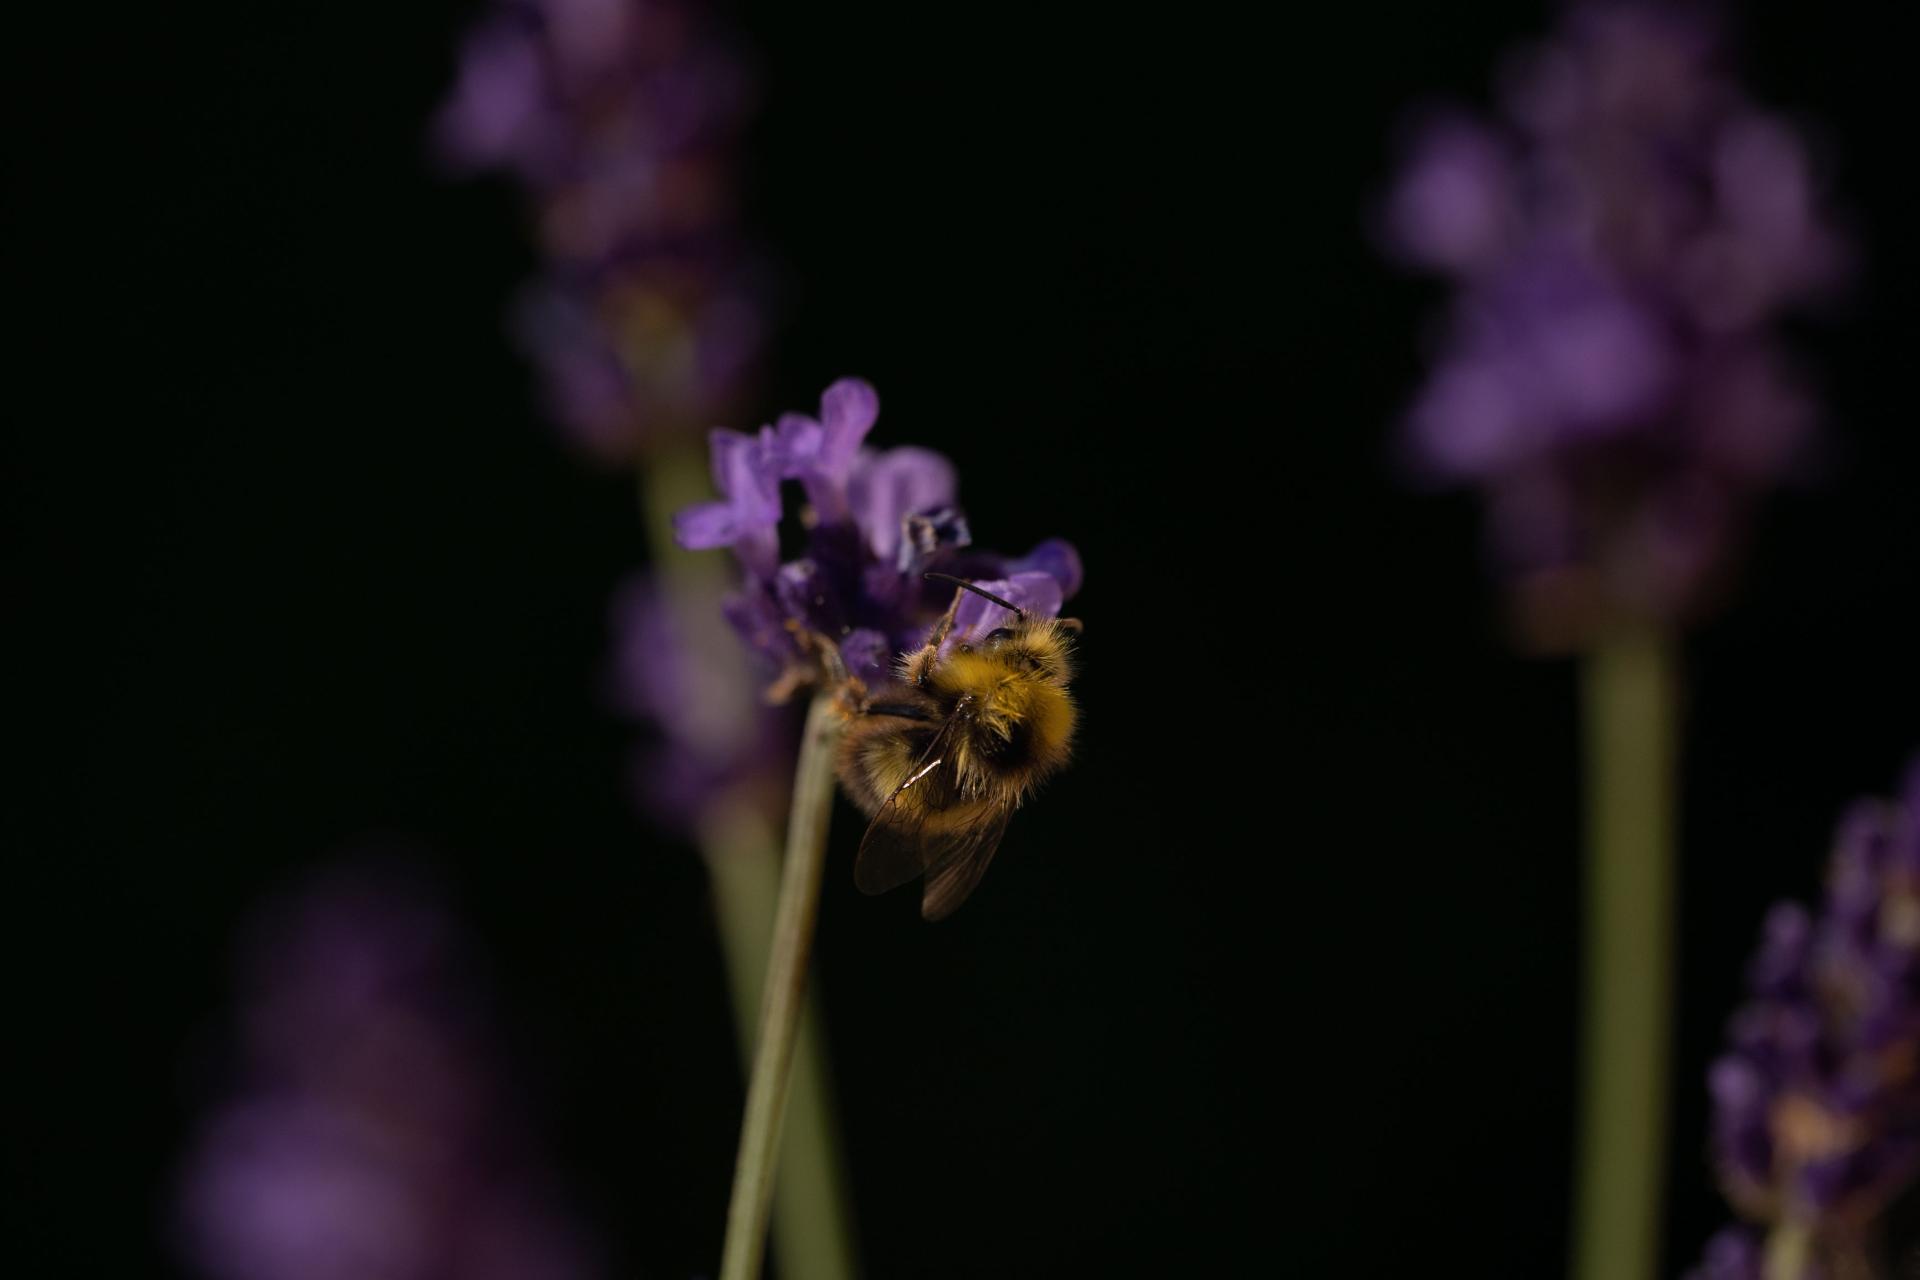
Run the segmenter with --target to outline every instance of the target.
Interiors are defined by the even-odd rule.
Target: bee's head
[[[1079,632],[1081,626],[1076,619],[1053,619],[1035,614],[971,582],[947,574],[927,573],[927,579],[949,582],[1012,613],[1011,620],[980,635],[970,636],[954,643],[952,653],[960,655],[982,654],[1010,663],[1019,668],[1036,671],[1058,678],[1064,678],[1068,671],[1066,637]]]

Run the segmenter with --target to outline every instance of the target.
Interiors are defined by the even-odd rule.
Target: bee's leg
[[[1077,636],[1083,633],[1084,627],[1082,620],[1072,617],[1055,618],[1055,625],[1070,634]]]
[[[822,666],[829,681],[836,686],[843,687],[851,683],[855,683],[847,670],[838,646],[828,637],[817,632],[810,632],[810,637],[815,654]]]
[[[944,642],[954,626],[958,607],[966,592],[956,589],[953,600],[930,634],[927,643],[928,647],[936,649]]]
[[[956,590],[953,601],[934,627],[922,648],[906,661],[904,675],[908,683],[924,690],[930,680],[940,648],[951,632],[964,591]]]
[[[836,704],[841,714],[850,717],[865,715],[868,709],[869,690],[865,682],[848,671],[838,646],[827,636],[814,632],[810,634],[812,647],[822,668]]]
[[[825,634],[790,621],[786,624],[802,654],[811,660],[811,666],[805,663],[790,666],[769,690],[769,700],[779,703],[787,702],[799,689],[815,685],[832,689],[843,706],[856,713],[863,708],[867,695],[865,683],[848,672],[837,644]]]

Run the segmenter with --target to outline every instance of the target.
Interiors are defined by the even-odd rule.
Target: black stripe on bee
[[[929,723],[934,722],[936,718],[925,706],[910,702],[873,702],[866,705],[865,714],[872,716],[883,716]]]
[[[1033,748],[1033,728],[1026,720],[1016,720],[1010,724],[1004,739],[994,734],[984,734],[976,749],[981,756],[999,766],[1009,768],[1021,768],[1029,763]]]

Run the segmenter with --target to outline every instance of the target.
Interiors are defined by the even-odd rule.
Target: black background
[[[851,811],[841,811],[818,951],[867,1266],[873,1276],[1176,1275],[1258,1265],[1303,1275],[1552,1274],[1564,1253],[1576,945],[1577,762],[1573,667],[1512,656],[1480,561],[1473,503],[1408,494],[1389,466],[1390,425],[1418,377],[1418,329],[1441,295],[1380,265],[1360,230],[1406,106],[1442,94],[1482,103],[1495,52],[1546,24],[1542,5],[1366,6],[1256,28],[1203,8],[1013,12],[757,4],[739,16],[764,68],[749,211],[790,285],[763,411],[806,407],[835,375],[866,375],[884,397],[877,443],[923,442],[955,458],[975,531],[1001,547],[1065,534],[1086,556],[1083,757],[1019,822],[979,896],[948,925],[923,927],[908,894],[868,901],[850,885]],[[631,734],[600,701],[608,590],[643,558],[630,481],[570,457],[544,425],[501,313],[534,262],[511,188],[434,178],[421,139],[472,7],[440,4],[104,13],[9,40],[11,349],[1,582],[9,644],[9,1055],[31,1069],[7,1095],[9,1252],[36,1274],[170,1274],[160,1227],[229,1017],[234,930],[248,906],[307,867],[388,834],[430,851],[484,944],[488,977],[555,1157],[624,1276],[710,1272],[722,1225],[741,1087],[698,859],[633,816],[622,775]],[[1813,890],[1830,826],[1848,797],[1888,787],[1920,740],[1920,537],[1911,79],[1887,9],[1764,5],[1736,23],[1755,95],[1819,122],[1866,258],[1851,306],[1807,332],[1828,388],[1836,445],[1821,482],[1767,506],[1738,600],[1688,640],[1682,971],[1669,1258],[1676,1272],[1723,1216],[1705,1167],[1702,1079],[1765,903]]]

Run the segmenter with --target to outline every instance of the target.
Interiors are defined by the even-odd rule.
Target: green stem
[[[1811,1237],[1805,1226],[1797,1222],[1787,1221],[1775,1225],[1767,1237],[1763,1269],[1765,1280],[1804,1280],[1811,1251]]]
[[[829,1086],[830,1072],[821,1038],[817,1001],[809,994],[802,1012],[795,1052],[789,1104],[772,1209],[773,1247],[781,1280],[843,1280],[856,1274],[846,1193]],[[780,876],[778,834],[756,803],[717,804],[702,821],[699,841],[710,868],[715,908],[740,1043],[750,1063],[755,1044]]]
[[[1652,625],[1623,629],[1598,641],[1582,662],[1588,825],[1582,1094],[1572,1273],[1579,1280],[1651,1280],[1658,1270],[1666,1136],[1666,1080],[1671,1002],[1676,674],[1669,639]]]
[[[829,1069],[816,1001],[808,998],[803,1009],[794,1053],[786,1141],[782,1144],[773,1202],[773,1247],[782,1280],[845,1280],[858,1274],[848,1195],[833,1113]],[[708,870],[719,940],[743,1056],[752,1059],[774,924],[781,862],[778,833],[767,812],[770,786],[753,795],[752,787],[714,797],[700,812],[696,840]],[[685,552],[671,538],[670,512],[707,496],[709,483],[702,450],[691,447],[660,451],[648,459],[639,476],[657,580],[666,591],[684,640],[711,665],[739,652],[721,617],[720,603],[728,585],[722,558]],[[737,670],[701,681],[707,713],[724,726],[760,714],[745,654],[738,654]],[[730,691],[739,694],[738,705],[719,705]]]
[[[769,1207],[817,914],[834,790],[834,748],[844,723],[829,694],[819,694],[809,709],[794,780],[787,844],[755,1060],[749,1083],[719,1280],[754,1280],[760,1273]]]

